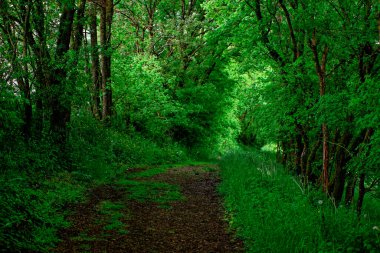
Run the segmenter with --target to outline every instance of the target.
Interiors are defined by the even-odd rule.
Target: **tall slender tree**
[[[101,63],[102,79],[103,105],[102,116],[103,120],[108,121],[112,113],[112,105],[111,68],[111,61],[112,49],[111,45],[112,29],[112,23],[114,12],[114,4],[113,0],[102,0],[101,4],[100,17],[100,33],[101,55]]]
[[[101,75],[99,57],[98,32],[97,15],[97,7],[95,3],[91,3],[89,14],[90,22],[90,31],[91,41],[90,46],[91,54],[91,64],[92,86],[92,111],[95,118],[100,119],[102,115],[101,110],[101,103],[100,99],[101,89],[101,84],[102,80]]]

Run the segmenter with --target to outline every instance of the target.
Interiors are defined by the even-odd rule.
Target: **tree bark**
[[[100,99],[101,85],[101,75],[99,59],[98,43],[97,22],[97,8],[95,4],[92,4],[90,11],[90,23],[91,45],[91,58],[92,66],[91,64],[92,86],[92,112],[95,118],[101,119],[102,114],[100,110],[101,103]]]
[[[77,12],[77,16],[75,26],[74,36],[73,49],[74,51],[78,52],[81,46],[82,46],[83,38],[83,34],[85,18],[86,0],[81,0]]]
[[[302,173],[302,164],[301,166],[302,160],[302,155],[303,147],[302,138],[301,134],[297,132],[295,138],[295,149],[294,153],[295,171],[297,175],[301,175]]]
[[[359,192],[357,204],[357,215],[360,217],[362,209],[362,206],[364,201],[364,197],[367,191],[365,187],[365,179],[366,175],[363,171],[360,173],[359,180]],[[372,128],[368,128],[366,131],[363,141],[365,144],[369,145],[370,140],[372,135],[373,135],[374,131]],[[364,148],[361,148],[359,152],[359,153],[364,152]]]
[[[51,129],[55,135],[55,142],[60,145],[66,143],[66,123],[70,120],[71,110],[71,102],[67,95],[67,87],[65,82],[67,78],[67,70],[59,64],[50,77],[50,83],[52,92],[50,101],[51,111],[51,117],[50,121],[51,125]],[[70,47],[70,40],[73,27],[73,23],[75,11],[75,1],[69,1],[63,8],[60,19],[56,49],[55,57],[57,62],[62,62],[64,59],[66,54]]]
[[[105,122],[109,121],[112,114],[112,99],[111,76],[111,30],[113,14],[114,9],[113,0],[103,0],[101,7],[100,35],[100,40],[102,48],[101,53],[102,57],[101,59],[102,81],[103,103],[102,117]]]
[[[348,183],[347,183],[345,195],[345,204],[348,208],[350,206],[353,201],[357,179],[357,175],[355,174],[356,175],[352,175]]]
[[[33,114],[31,96],[31,92],[29,80],[29,71],[27,63],[25,61],[22,68],[24,84],[23,86],[24,102],[24,120],[23,133],[27,141],[31,138],[31,134]],[[25,2],[21,8],[22,13],[22,17],[24,20],[23,48],[23,58],[26,59],[28,55],[28,45],[29,47],[28,38],[28,33],[30,29],[30,1]]]
[[[344,132],[342,136],[338,146],[336,148],[335,159],[335,175],[334,177],[332,195],[336,204],[338,205],[341,202],[344,190],[345,183],[346,179],[346,171],[345,167],[349,159],[349,155],[351,155],[346,152],[350,152],[344,147],[347,147],[349,142],[352,137],[348,132]]]
[[[306,177],[309,182],[314,182],[316,181],[316,177],[313,172],[312,169],[312,165],[313,161],[315,161],[316,156],[322,142],[321,142],[320,138],[318,138],[310,152],[310,153],[308,156],[306,164]]]
[[[352,173],[345,176],[349,176],[349,182],[347,183],[345,197],[345,205],[349,207],[352,203],[354,198],[355,189],[357,181],[358,176],[356,172],[355,171]],[[357,137],[353,138],[351,142],[348,146],[348,150],[353,154],[350,155],[354,156],[358,155],[359,152],[361,152],[358,148],[360,144],[361,143],[366,140],[367,137],[369,133],[368,130],[363,130]]]
[[[365,174],[363,173],[361,173],[359,177],[359,192],[357,204],[357,215],[360,217],[362,210],[362,209],[364,198],[366,191],[364,183],[365,183]]]
[[[291,20],[290,14],[288,10],[283,2],[284,2],[283,0],[279,0],[279,4],[281,8],[284,12],[285,16],[287,22],[291,40],[292,44],[293,57],[293,61],[295,61],[299,58],[300,54],[299,47],[298,49],[298,44],[296,38]]]
[[[32,12],[33,19],[31,19],[34,29],[33,33],[30,29],[27,33],[28,37],[28,42],[34,54],[35,59],[35,63],[32,67],[34,71],[35,75],[37,81],[35,85],[36,93],[35,100],[36,100],[35,123],[36,134],[35,138],[37,139],[41,138],[44,127],[44,123],[47,118],[48,113],[44,112],[48,110],[48,98],[46,90],[49,82],[48,78],[48,74],[50,70],[49,65],[50,60],[51,60],[47,45],[45,31],[45,15],[42,0],[36,0],[33,7]]]
[[[307,158],[310,151],[309,148],[309,140],[306,132],[302,134],[303,147],[301,155],[301,173],[306,179],[307,173],[306,175],[307,167]]]
[[[275,50],[270,42],[268,34],[268,31],[262,27],[261,30],[261,39],[268,52],[272,59],[276,61],[281,66],[285,66],[285,62],[284,60],[279,53]],[[264,18],[261,9],[261,0],[256,0],[255,2],[255,6],[251,5],[248,1],[245,1],[250,8],[255,12],[256,17],[258,20],[261,26],[263,25],[262,23]]]
[[[314,57],[314,61],[316,70],[319,80],[319,84],[320,96],[321,98],[325,95],[326,91],[326,66],[327,62],[328,50],[329,50],[327,45],[325,45],[322,55],[322,61],[319,60],[319,55],[317,49],[316,30],[314,30],[312,37],[310,41],[310,47],[313,53]],[[326,123],[322,123],[321,130],[322,128],[323,142],[323,159],[322,182],[323,190],[327,195],[329,184],[329,147],[328,143],[329,137],[329,132],[328,127]]]

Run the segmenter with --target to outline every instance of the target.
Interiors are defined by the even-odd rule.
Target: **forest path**
[[[62,241],[54,251],[59,252],[121,252],[125,253],[134,252],[138,253],[195,252],[243,252],[243,243],[228,232],[228,224],[223,220],[224,212],[216,188],[219,179],[217,165],[198,165],[196,166],[188,166],[172,167],[162,166],[158,168],[129,170],[124,178],[119,178],[115,184],[98,187],[91,192],[91,198],[87,203],[77,206],[75,214],[69,217],[73,225],[61,233]]]

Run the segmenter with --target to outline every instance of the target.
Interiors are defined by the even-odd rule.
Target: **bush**
[[[73,119],[71,125],[73,131],[71,132],[69,144],[71,152],[71,159],[73,163],[73,170],[93,176],[99,180],[107,180],[118,173],[118,169],[122,169],[128,166],[135,166],[141,164],[147,165],[156,164],[175,163],[181,161],[187,160],[185,149],[177,144],[168,141],[158,144],[151,140],[145,138],[134,132],[123,132],[117,129],[105,127],[99,122],[89,115],[84,115]]]
[[[56,233],[59,229],[69,226],[68,222],[64,220],[64,215],[63,208],[66,204],[78,201],[83,198],[84,187],[76,181],[70,174],[63,172],[50,177],[41,173],[31,176],[25,173],[8,173],[0,178],[0,183],[2,186],[0,189],[0,224],[0,248],[4,252],[18,252],[24,250],[39,252],[46,252],[58,242]]]
[[[231,226],[237,230],[238,235],[244,239],[248,252],[377,252],[379,248],[379,231],[374,227],[380,220],[372,220],[367,216],[358,221],[356,213],[343,207],[337,208],[319,191],[301,186],[296,180],[284,172],[280,165],[276,164],[274,154],[255,151],[253,152],[245,152],[231,153],[223,158],[221,162],[222,176],[222,182],[220,186],[220,190],[224,197],[228,216]]]
[[[68,214],[65,210],[69,204],[83,200],[87,189],[103,183],[108,183],[129,167],[139,164],[145,165],[171,163],[187,160],[186,153],[180,146],[169,142],[159,144],[138,135],[129,135],[113,128],[105,127],[91,116],[84,113],[78,113],[73,117],[70,127],[71,131],[66,146],[66,155],[59,154],[58,149],[46,138],[39,141],[31,141],[27,144],[21,139],[16,141],[11,148],[0,147],[0,161],[1,165],[0,186],[0,252],[49,252],[59,240],[57,232],[61,229],[70,225],[64,218]]]

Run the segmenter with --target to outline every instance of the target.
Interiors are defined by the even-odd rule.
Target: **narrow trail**
[[[234,238],[233,234],[228,232],[228,224],[223,220],[224,212],[216,188],[219,179],[216,166],[187,166],[185,167],[171,168],[162,173],[148,177],[136,177],[131,180],[125,180],[116,185],[124,185],[124,188],[113,186],[102,186],[93,191],[91,199],[86,203],[76,207],[76,213],[69,218],[73,226],[60,233],[63,240],[55,250],[55,252],[116,252],[131,253],[202,252],[244,252],[242,242]],[[108,209],[103,206],[108,205]]]

